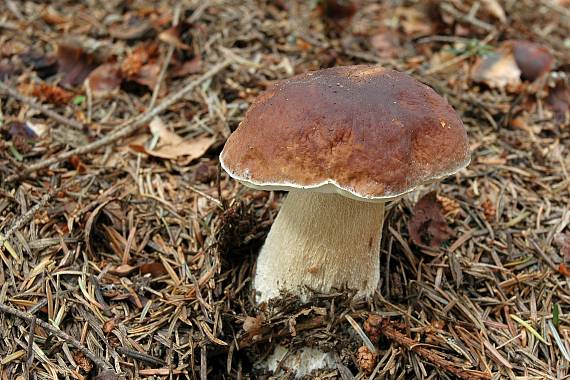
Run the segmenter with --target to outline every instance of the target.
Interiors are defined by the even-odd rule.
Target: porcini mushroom
[[[238,128],[229,138],[220,156],[221,165],[228,174],[247,186],[265,190],[284,190],[289,192],[259,254],[254,283],[259,303],[280,295],[280,291],[287,291],[306,299],[308,289],[324,292],[337,288],[355,289],[361,297],[372,296],[379,282],[379,253],[385,202],[398,198],[419,186],[453,174],[466,166],[470,160],[469,146],[464,126],[452,107],[432,89],[406,74],[376,66],[359,65],[332,68],[306,73],[276,83],[256,99]]]

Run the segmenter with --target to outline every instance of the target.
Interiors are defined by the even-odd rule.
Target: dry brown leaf
[[[163,31],[158,36],[160,40],[177,48],[184,50],[192,50],[192,47],[182,41],[181,36],[187,32],[190,29],[191,25],[185,22],[182,22],[177,25]]]
[[[412,217],[409,222],[408,227],[412,241],[418,245],[425,245],[433,247],[439,247],[452,236],[452,232],[447,223],[443,215],[441,206],[437,200],[436,192],[434,191],[423,196],[417,203],[414,208]]]
[[[518,66],[512,53],[507,50],[501,50],[479,58],[472,70],[472,79],[477,82],[482,82],[492,88],[506,89],[515,89],[521,84],[521,71]]]
[[[116,63],[108,63],[99,66],[90,73],[86,81],[91,89],[93,96],[98,97],[104,97],[116,92],[120,88],[122,77],[120,66]]]
[[[43,53],[36,50],[31,49],[24,53],[19,56],[22,61],[25,65],[30,67],[35,70],[39,78],[43,79],[53,75],[57,73],[58,69],[58,64],[56,55],[51,54],[47,55]]]
[[[155,42],[151,43],[143,44],[134,49],[132,53],[128,55],[122,63],[121,66],[122,75],[128,80],[144,85],[150,89],[154,89],[160,73],[161,67],[159,61],[159,55],[158,46]]]
[[[172,67],[170,70],[170,77],[175,78],[184,77],[191,74],[194,74],[201,71],[202,67],[202,59],[199,55],[187,61],[181,63],[173,60]]]
[[[202,136],[189,140],[183,138],[168,129],[164,123],[158,118],[154,118],[150,124],[150,128],[153,135],[159,136],[159,142],[156,148],[151,150],[140,146],[130,145],[136,152],[142,152],[155,157],[166,159],[177,159],[183,157],[187,157],[187,162],[200,157],[204,154],[215,141],[213,137]]]
[[[145,65],[141,68],[137,75],[131,78],[130,79],[149,88],[150,89],[154,89],[158,80],[160,74],[161,68],[160,64],[157,62],[153,62]]]
[[[85,52],[82,47],[74,43],[59,44],[57,52],[58,72],[63,73],[63,77],[59,84],[64,87],[75,86],[80,85],[98,65],[98,64],[94,55]]]

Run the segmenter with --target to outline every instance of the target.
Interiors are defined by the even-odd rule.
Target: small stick
[[[35,323],[55,336],[65,341],[69,344],[75,347],[87,357],[101,369],[108,369],[112,368],[110,364],[97,356],[84,346],[76,339],[59,329],[37,318],[33,315],[18,310],[5,304],[0,303],[0,312],[12,315],[25,320],[30,323]]]
[[[159,366],[163,366],[166,365],[166,362],[160,359],[147,354],[142,352],[137,351],[123,347],[117,347],[116,352],[140,361]]]
[[[29,375],[33,361],[34,356],[33,353],[33,346],[35,335],[36,318],[33,318],[30,325],[28,340],[27,350],[26,369],[27,379],[29,379]]]
[[[56,112],[49,109],[32,98],[25,96],[21,94],[17,91],[13,89],[6,84],[0,80],[0,90],[1,90],[17,100],[28,105],[33,108],[36,109],[47,116],[61,123],[69,126],[75,129],[80,130],[84,130],[84,125],[74,120],[65,117],[61,115]]]
[[[211,78],[231,64],[233,59],[226,59],[213,67],[200,77],[184,86],[181,90],[164,100],[157,106],[148,112],[138,117],[136,117],[122,124],[117,130],[94,142],[72,150],[59,154],[54,157],[42,161],[28,167],[20,173],[9,176],[5,179],[5,182],[12,182],[28,175],[34,172],[45,168],[56,163],[63,161],[75,155],[81,155],[100,149],[98,148],[106,147],[122,138],[126,137],[141,127],[149,122],[155,117],[183,98],[196,87],[206,80]]]
[[[443,358],[438,354],[420,345],[420,343],[410,338],[397,330],[389,323],[384,323],[380,330],[385,336],[411,351],[415,352],[435,365],[447,371],[452,373],[460,379],[469,380],[486,380],[491,379],[491,374],[474,370],[468,370],[457,367],[455,363],[449,361]]]
[[[200,380],[207,380],[208,376],[207,375],[207,350],[206,346],[201,346],[200,353]]]

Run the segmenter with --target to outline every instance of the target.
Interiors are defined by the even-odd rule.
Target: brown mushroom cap
[[[276,83],[257,98],[246,114],[244,120],[228,140],[220,157],[223,168],[234,178],[252,187],[277,190],[310,189],[325,192],[337,192],[353,198],[373,201],[394,198],[412,190],[419,185],[453,174],[467,165],[470,160],[468,140],[463,123],[450,105],[430,88],[406,74],[375,66],[358,65],[332,68],[306,73]]]

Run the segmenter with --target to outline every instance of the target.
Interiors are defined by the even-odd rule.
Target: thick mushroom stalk
[[[258,258],[254,286],[258,294],[258,302],[263,302],[280,295],[280,291],[287,291],[306,299],[308,289],[326,293],[332,290],[345,288],[358,290],[357,295],[365,297],[373,294],[379,282],[379,253],[384,213],[384,202],[375,203],[358,201],[337,194],[321,193],[303,190],[289,191]]]

